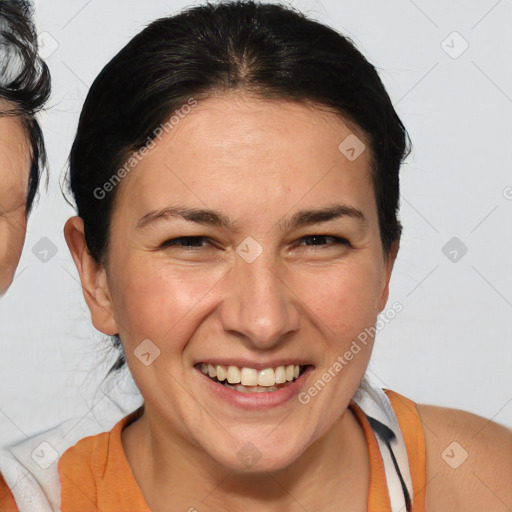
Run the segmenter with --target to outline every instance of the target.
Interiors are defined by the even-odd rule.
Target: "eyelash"
[[[172,239],[165,241],[161,246],[162,248],[173,247],[177,246],[182,248],[186,248],[186,251],[193,252],[199,249],[204,246],[180,245],[175,242],[183,241],[198,240],[208,240],[208,237],[200,236],[186,236]],[[300,240],[304,240],[314,238],[329,238],[334,240],[335,242],[331,244],[321,244],[321,246],[326,247],[331,247],[337,245],[344,245],[350,247],[352,247],[351,243],[346,239],[329,235],[324,235],[316,234],[314,235],[309,235],[301,238]],[[304,247],[318,247],[313,245],[307,245]]]

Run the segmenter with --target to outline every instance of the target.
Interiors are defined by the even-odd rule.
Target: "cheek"
[[[204,308],[204,304],[210,300],[208,292],[214,293],[213,289],[223,275],[217,271],[206,271],[191,267],[179,269],[168,264],[139,261],[128,262],[123,269],[116,273],[113,296],[114,312],[121,331],[125,331],[125,340],[132,344],[147,338],[158,342],[171,338],[177,341],[189,336],[188,329],[192,329],[196,318]]]
[[[5,218],[0,218],[0,266],[5,269],[9,268],[13,270],[17,265],[21,254],[25,238],[26,230],[26,221],[25,212],[21,210],[6,214]]]
[[[380,293],[380,275],[375,265],[370,262],[363,264],[355,262],[349,264],[337,266],[319,273],[311,273],[302,276],[296,283],[297,294],[301,300],[315,315],[319,320],[320,326],[329,338],[338,337],[345,340],[349,337],[356,336],[365,328],[374,323],[377,315],[377,304]]]
[[[128,259],[118,266],[112,282],[114,313],[124,344],[133,348],[146,338],[156,343],[163,352],[181,350],[200,327],[201,323],[229,291],[230,286],[236,286],[236,277],[223,267],[216,268],[182,267],[163,262],[150,261],[150,257]],[[376,306],[380,288],[380,273],[374,259],[361,257],[329,267],[291,268],[280,277],[293,293],[289,294],[289,300],[293,301],[300,314],[304,316],[305,325],[309,324],[322,333],[324,338],[341,349],[367,327],[375,323],[377,312]]]

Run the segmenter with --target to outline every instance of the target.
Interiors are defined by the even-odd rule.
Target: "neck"
[[[194,512],[201,512],[209,510],[245,511],[322,510],[366,510],[369,484],[369,463],[366,441],[362,430],[350,409],[346,410],[329,431],[310,446],[290,465],[277,471],[256,473],[238,473],[220,465],[204,452],[177,433],[151,419],[151,414],[146,410],[142,416],[123,430],[122,437],[123,447],[136,481],[152,512],[168,510],[169,503],[173,503],[173,509]]]

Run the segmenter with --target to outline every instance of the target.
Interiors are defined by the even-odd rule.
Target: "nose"
[[[242,337],[244,341],[254,349],[268,350],[282,342],[283,336],[299,329],[300,317],[297,298],[285,280],[283,268],[278,266],[270,255],[266,256],[264,251],[255,261],[249,263],[238,257],[234,267],[230,272],[225,287],[226,293],[220,307],[220,320],[225,331]]]

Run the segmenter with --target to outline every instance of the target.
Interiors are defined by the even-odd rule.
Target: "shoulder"
[[[94,470],[102,464],[109,441],[109,432],[116,420],[122,425],[123,419],[117,418],[108,410],[105,414],[83,417],[73,417],[48,430],[43,431],[20,441],[4,447],[0,450],[0,473],[3,477],[3,481],[0,480],[0,512],[4,511],[6,501],[12,509],[13,498],[21,510],[60,510],[61,491],[79,481],[81,486],[87,487],[94,479]]]
[[[512,502],[512,431],[501,425],[482,417],[465,411],[417,403],[417,409],[425,439],[426,455],[426,474],[427,478],[426,507],[427,511],[440,509],[463,510],[467,512],[487,510],[499,512],[512,510]]]

